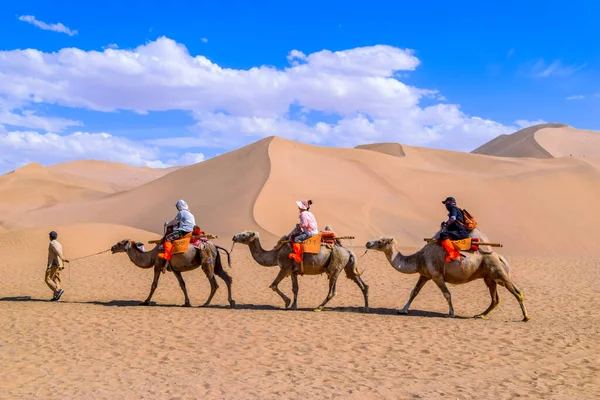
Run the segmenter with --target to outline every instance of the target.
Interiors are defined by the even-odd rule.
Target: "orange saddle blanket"
[[[480,240],[477,238],[468,238],[464,239],[458,240],[453,240],[451,241],[457,251],[478,251],[479,247],[478,243],[476,243]]]

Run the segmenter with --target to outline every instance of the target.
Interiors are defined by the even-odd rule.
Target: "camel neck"
[[[405,256],[395,248],[396,247],[392,244],[384,250],[384,252],[389,262],[393,268],[402,273],[413,274],[418,272],[418,265],[417,260],[415,254],[409,256]]]
[[[272,266],[277,265],[277,256],[279,251],[274,249],[268,251],[263,249],[259,238],[257,237],[248,244],[250,249],[253,259],[258,263],[263,266]]]
[[[144,252],[138,249],[134,242],[132,243],[127,251],[127,254],[132,262],[137,266],[145,269],[153,267],[155,263],[158,251],[158,246],[147,252]]]

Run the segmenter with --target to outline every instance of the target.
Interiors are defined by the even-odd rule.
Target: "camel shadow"
[[[144,307],[140,305],[141,300],[122,300],[100,301],[66,301],[62,300],[58,303],[69,304],[86,304],[106,306],[113,307],[131,307],[135,306]],[[0,302],[42,302],[40,303],[52,302],[48,299],[36,299],[29,296],[16,296],[12,297],[8,297],[0,298]],[[167,307],[181,307],[180,305],[172,304],[158,304],[151,302],[150,306]]]
[[[81,302],[75,301],[71,302],[67,301],[61,301],[61,303],[74,304],[87,304],[104,306],[109,307],[149,307],[172,308],[185,308],[178,304],[158,304],[152,301],[149,306],[144,306],[140,305],[140,300],[112,300],[108,301],[85,301]],[[402,317],[448,318],[448,314],[444,313],[413,309],[410,310],[408,315],[399,315],[396,308],[370,308],[368,314],[383,315],[390,315]],[[276,311],[285,312],[314,312],[314,307],[306,307],[295,310],[287,309],[279,306],[255,304],[241,304],[237,303],[234,310]],[[328,312],[349,313],[364,314],[363,307],[353,306],[341,307],[326,307],[320,312]],[[16,296],[0,298],[0,302],[38,302],[45,303],[51,301],[44,299],[35,299],[28,296]],[[222,305],[215,304],[207,306],[195,305],[190,308],[200,308],[229,310],[232,308],[228,305]],[[469,317],[456,315],[455,319],[473,319]]]

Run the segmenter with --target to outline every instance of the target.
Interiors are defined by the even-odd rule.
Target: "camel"
[[[313,275],[327,274],[329,279],[329,291],[326,299],[313,311],[322,311],[325,305],[335,296],[337,280],[341,271],[345,271],[346,277],[354,281],[363,293],[365,303],[364,311],[369,312],[368,299],[368,286],[362,279],[356,267],[356,258],[352,251],[339,245],[333,246],[321,246],[320,254],[304,254],[304,274]],[[286,310],[290,305],[291,300],[278,288],[278,284],[287,276],[291,275],[294,298],[290,308],[296,311],[299,286],[297,274],[293,273],[294,263],[288,256],[293,250],[285,241],[289,235],[281,238],[272,250],[264,250],[261,245],[258,231],[246,231],[234,235],[232,239],[234,243],[239,243],[248,245],[254,260],[259,264],[266,267],[279,266],[280,270],[278,275],[270,286],[272,290],[279,294],[285,304]]]
[[[396,248],[396,240],[391,237],[383,237],[366,243],[366,248],[383,252],[394,269],[402,273],[411,274],[418,273],[420,277],[411,293],[408,301],[401,310],[398,310],[398,314],[408,314],[409,307],[422,288],[429,280],[433,280],[441,290],[449,305],[449,312],[448,317],[455,317],[450,293],[445,282],[453,284],[463,284],[479,279],[483,279],[489,290],[491,297],[491,305],[483,312],[473,317],[478,318],[484,318],[500,304],[497,288],[499,283],[515,296],[522,310],[524,322],[531,320],[525,308],[523,294],[512,281],[509,275],[509,265],[503,257],[494,252],[485,252],[463,253],[464,258],[445,263],[446,251],[436,242],[429,243],[416,253],[406,256],[400,253]]]
[[[218,285],[215,277],[215,273],[226,283],[228,291],[228,299],[231,308],[235,308],[235,302],[232,298],[231,286],[232,284],[232,278],[223,268],[220,255],[219,250],[223,250],[227,253],[228,263],[231,267],[230,256],[228,251],[223,248],[210,243],[209,251],[211,255],[212,260],[203,260],[205,256],[202,251],[191,245],[190,245],[185,253],[174,254],[170,262],[170,269],[175,275],[184,294],[185,300],[183,307],[190,307],[191,305],[184,280],[181,273],[193,270],[201,266],[209,281],[211,286],[211,291],[209,297],[202,307],[207,307],[210,303],[219,286]],[[154,277],[149,295],[140,305],[150,305],[150,301],[157,287],[160,276],[166,261],[158,257],[160,250],[159,244],[151,250],[144,252],[137,247],[135,241],[125,239],[111,247],[112,254],[121,252],[125,252],[133,263],[140,268],[147,269],[154,268]]]

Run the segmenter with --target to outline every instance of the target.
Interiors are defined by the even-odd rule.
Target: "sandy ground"
[[[187,168],[157,171],[85,160],[49,167],[33,164],[0,178],[0,399],[198,399],[513,399],[600,399],[600,342],[599,305],[600,257],[596,232],[600,219],[595,206],[600,195],[600,156],[596,150],[599,133],[543,125],[497,138],[470,154],[382,143],[342,149],[313,146],[271,137]],[[408,317],[395,314],[405,303],[419,276],[405,276],[390,267],[382,253],[369,252],[358,264],[370,289],[370,314],[362,313],[363,296],[354,283],[341,276],[335,297],[321,314],[312,311],[327,295],[327,277],[300,277],[299,311],[285,310],[281,298],[268,287],[278,274],[278,267],[261,267],[252,260],[246,247],[238,244],[233,254],[233,296],[239,307],[230,310],[223,281],[210,308],[199,308],[209,295],[209,282],[200,270],[183,273],[194,308],[182,308],[183,295],[172,272],[162,276],[151,307],[138,306],[150,290],[153,272],[135,267],[124,254],[105,253],[80,260],[126,238],[144,241],[158,238],[164,222],[175,217],[175,201],[185,198],[205,232],[220,235],[216,243],[229,248],[231,235],[248,229],[258,230],[266,248],[297,223],[296,199],[311,199],[320,229],[330,223],[338,234],[355,236],[356,255],[363,254],[365,242],[383,235],[393,235],[402,246],[421,246],[447,216],[440,200],[451,194],[477,218],[481,230],[493,241],[505,244],[500,253],[509,257],[513,281],[524,291],[531,322],[523,323],[517,300],[500,287],[501,304],[485,321],[470,318],[486,309],[491,299],[482,280],[450,288],[457,317],[449,320],[447,303],[436,285],[428,282],[417,298]],[[49,302],[51,290],[43,283],[49,230],[57,230],[67,258],[74,260],[61,274],[65,293],[59,303]],[[279,285],[291,297],[290,278]]]
[[[311,311],[324,299],[327,289],[326,277],[300,277],[299,311],[283,310],[280,298],[268,288],[279,269],[259,267],[250,257],[246,246],[237,245],[233,254],[234,299],[238,302],[237,310],[227,308],[226,289],[222,282],[210,308],[199,308],[209,294],[209,285],[201,270],[184,273],[194,308],[180,308],[184,298],[172,273],[163,274],[150,308],[136,305],[148,294],[153,272],[136,268],[124,254],[105,254],[72,263],[62,274],[65,293],[60,303],[49,303],[50,292],[43,282],[44,260],[11,256],[1,264],[0,305],[0,398],[147,399],[155,398],[268,399],[483,399],[592,399],[600,397],[598,301],[600,297],[595,284],[600,278],[600,260],[568,259],[510,258],[513,279],[524,291],[531,321],[523,324],[517,302],[505,289],[500,289],[501,304],[485,321],[469,318],[487,307],[490,295],[482,281],[450,288],[458,318],[446,319],[447,305],[437,286],[428,283],[414,302],[411,315],[401,316],[394,313],[406,300],[418,276],[403,275],[391,268],[381,253],[369,252],[358,264],[370,289],[370,314],[361,313],[362,296],[355,284],[340,277],[336,296],[321,314]],[[291,296],[291,280],[283,280],[279,288]]]

